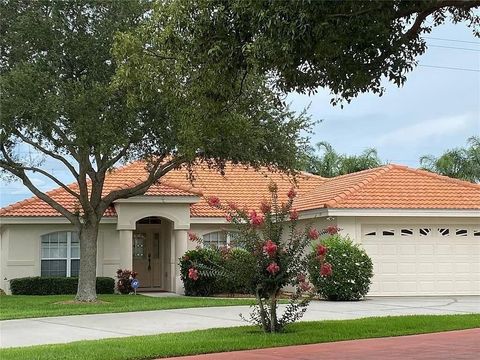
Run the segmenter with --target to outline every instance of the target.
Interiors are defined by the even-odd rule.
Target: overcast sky
[[[312,144],[321,141],[330,142],[336,150],[342,153],[355,154],[368,147],[375,147],[383,161],[417,167],[419,156],[426,154],[439,155],[447,149],[465,145],[466,139],[473,135],[480,135],[480,42],[465,25],[445,25],[436,29],[428,37],[427,42],[430,46],[426,54],[418,59],[421,65],[408,75],[408,80],[402,89],[386,83],[387,92],[381,97],[371,94],[361,95],[343,108],[330,106],[330,96],[327,90],[310,97],[293,93],[289,97],[293,109],[300,111],[310,104],[309,112],[314,119],[323,121],[315,126]],[[0,206],[4,206],[31,196],[30,192],[18,182],[9,182],[1,181]],[[45,167],[52,173],[67,181],[69,176],[59,165],[49,162]],[[34,181],[43,191],[56,187],[52,183],[38,176]],[[458,70],[430,67],[435,66],[465,69]]]

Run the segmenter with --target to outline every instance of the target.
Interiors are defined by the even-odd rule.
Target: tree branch
[[[52,175],[46,171],[36,167],[32,167],[28,166],[27,167],[23,166],[22,167],[23,170],[28,171],[37,172],[47,177],[53,181],[58,185],[64,189],[66,191],[73,196],[78,199],[80,199],[80,198],[79,194],[74,191],[65,184]]]
[[[78,173],[72,165],[63,157],[49,150],[48,150],[36,142],[35,142],[30,139],[29,139],[20,132],[17,130],[16,132],[15,130],[15,135],[19,137],[22,141],[32,146],[43,153],[63,163],[70,171],[74,176],[77,180],[79,175]]]
[[[157,181],[164,175],[170,171],[177,167],[186,161],[186,158],[182,157],[178,157],[173,159],[162,165],[161,164],[165,157],[160,157],[153,165],[153,167],[150,171],[147,179],[138,184],[131,188],[115,190],[111,192],[102,199],[102,210],[105,211],[115,200],[120,199],[127,198],[144,194],[149,188],[153,184]]]
[[[30,180],[22,168],[17,168],[16,165],[18,165],[9,155],[2,143],[0,150],[4,156],[5,160],[0,160],[0,167],[6,170],[15,176],[19,178],[22,182],[32,193],[52,207],[54,209],[67,218],[73,225],[78,226],[80,225],[80,221],[78,217],[49,196],[36,187]]]

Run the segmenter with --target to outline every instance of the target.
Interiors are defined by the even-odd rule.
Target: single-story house
[[[364,247],[373,260],[375,274],[369,295],[395,296],[412,295],[480,295],[480,185],[470,183],[399,165],[387,165],[373,169],[327,179],[303,172],[296,177],[297,195],[293,206],[299,211],[301,224],[312,224],[319,228],[335,225]],[[169,173],[143,195],[116,201],[105,214],[100,227],[98,242],[97,275],[114,277],[117,268],[132,268],[138,272],[142,289],[182,292],[183,287],[179,277],[178,258],[187,250],[197,245],[188,240],[188,230],[203,237],[204,243],[221,245],[229,242],[228,230],[230,226],[221,210],[209,206],[204,197],[216,195],[224,202],[231,201],[251,209],[258,208],[260,202],[269,198],[268,185],[273,181],[278,185],[280,198],[285,197],[292,184],[292,179],[284,174],[263,169],[257,170],[228,164],[224,175],[198,164],[194,170],[194,181],[189,180],[186,170],[176,170]],[[8,290],[8,281],[14,278],[30,276],[77,276],[79,267],[79,241],[69,222],[43,201],[36,197],[13,204],[0,210],[0,287]],[[107,176],[106,190],[133,184],[145,176],[145,165],[141,162],[135,162],[117,169]],[[49,192],[50,196],[68,208],[75,209],[75,199],[62,188]]]

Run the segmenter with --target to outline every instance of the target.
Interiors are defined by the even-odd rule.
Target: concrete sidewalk
[[[306,360],[328,359],[333,360],[348,360],[352,359],[363,360],[382,360],[386,359],[393,360],[443,360],[457,359],[472,360],[477,359],[480,352],[480,329],[465,330],[406,336],[346,341],[328,343],[283,347],[254,350],[240,351],[170,358],[177,360],[271,360],[275,359]]]
[[[238,316],[241,312],[247,316],[250,310],[248,306],[198,308],[109,314],[83,315],[0,321],[0,344],[2,348],[45,344],[64,343],[81,340],[86,340],[156,334],[246,325]],[[480,296],[466,296],[464,297],[404,297],[386,298],[378,297],[356,302],[336,302],[316,301],[312,302],[303,320],[338,320],[377,316],[413,315],[418,314],[455,314],[480,313]]]

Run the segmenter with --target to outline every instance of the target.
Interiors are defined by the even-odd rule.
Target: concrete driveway
[[[249,306],[236,306],[232,307],[217,307],[184,309],[108,314],[82,315],[0,321],[0,348],[71,342],[73,341],[144,335],[246,325],[239,317],[239,313],[249,314]],[[377,297],[357,302],[337,302],[313,301],[302,321],[321,320],[338,320],[377,316],[386,316],[428,314],[438,315],[443,314],[455,314],[480,313],[480,296],[463,296],[461,297],[397,297],[393,298]]]

